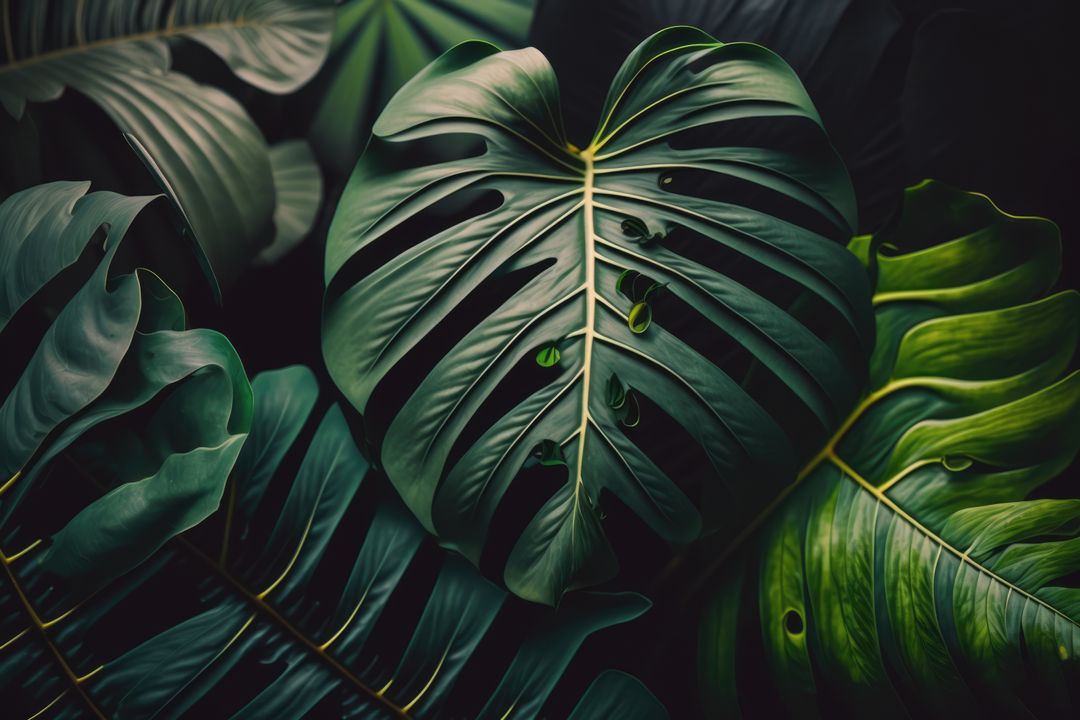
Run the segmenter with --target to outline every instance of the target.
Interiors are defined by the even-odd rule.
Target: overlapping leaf
[[[334,12],[329,3],[294,0],[137,0],[68,0],[52,3],[18,3],[5,22],[5,60],[0,66],[0,103],[17,119],[27,103],[54,100],[69,87],[90,98],[114,120],[185,217],[218,280],[226,283],[270,240],[270,220],[275,208],[275,188],[266,142],[257,127],[237,101],[225,93],[170,70],[169,38],[188,38],[206,46],[223,59],[239,77],[261,89],[282,94],[297,89],[315,74],[328,52]]]
[[[637,617],[649,604],[637,595],[589,595],[557,612],[535,607],[524,636],[503,667],[486,669],[483,690],[463,696],[453,691],[480,646],[500,642],[491,635],[508,597],[460,559],[425,546],[425,533],[392,493],[381,495],[376,478],[355,447],[341,411],[333,406],[318,424],[295,475],[278,473],[290,447],[302,433],[316,403],[317,385],[310,370],[297,366],[262,374],[254,380],[255,412],[250,439],[240,456],[223,512],[211,557],[196,543],[179,539],[143,567],[96,595],[48,631],[84,691],[83,708],[58,679],[44,674],[22,690],[43,706],[56,696],[61,718],[92,706],[103,716],[119,718],[171,717],[332,718],[432,717],[535,718],[584,638],[596,630]],[[621,673],[605,673],[582,699],[574,717],[598,717],[597,708],[623,702],[642,718],[666,718],[666,712],[638,681]],[[0,673],[34,664],[33,644],[13,644],[0,654]],[[419,617],[406,621],[396,607],[421,591]],[[433,584],[424,589],[414,569],[436,560]],[[134,616],[141,620],[119,643],[108,638]],[[388,645],[378,637],[389,633],[408,642]],[[34,575],[30,575],[27,594],[37,601]],[[167,611],[157,608],[163,598],[173,598]]]
[[[1008,216],[983,197],[927,182],[908,190],[901,220],[877,238],[856,238],[851,248],[875,268],[878,337],[869,392],[833,440],[803,471],[802,485],[782,507],[714,604],[703,632],[705,682],[717,711],[729,716],[786,713],[798,716],[948,717],[978,709],[994,717],[1070,716],[1077,712],[1075,690],[1080,679],[1080,590],[1074,583],[1080,564],[1080,504],[1073,485],[1053,482],[1080,450],[1080,375],[1070,369],[1080,333],[1080,295],[1071,290],[1047,296],[1061,265],[1057,227],[1043,219]],[[764,673],[774,692],[741,687],[742,673]]]
[[[0,278],[3,290],[1,334],[6,353],[18,344],[38,343],[22,367],[7,367],[17,373],[0,407],[0,454],[4,482],[0,487],[0,593],[5,655],[0,656],[0,687],[7,696],[5,712],[17,713],[53,690],[73,704],[72,716],[85,716],[81,687],[47,629],[72,607],[141,563],[174,536],[203,520],[216,508],[251,421],[251,391],[235,351],[218,332],[186,329],[182,304],[157,276],[144,269],[120,275],[111,267],[122,240],[136,216],[152,197],[126,197],[106,192],[86,194],[88,184],[58,182],[17,193],[0,205]],[[50,289],[61,290],[78,268],[96,258],[84,283],[67,298],[40,337],[29,336],[22,318],[41,309]],[[81,476],[92,471],[100,491]],[[43,702],[25,710],[28,716],[47,705]]]
[[[417,72],[447,49],[460,42],[476,39],[488,40],[504,47],[523,46],[531,15],[533,0],[347,0],[339,9],[329,56],[325,67],[316,81],[318,102],[309,137],[322,161],[345,176],[353,166],[363,148],[377,115],[396,91]]]
[[[546,53],[558,73],[567,73],[561,87],[570,138],[587,137],[609,81],[621,58],[646,35],[673,24],[693,25],[727,41],[746,41],[762,44],[783,57],[800,76],[851,176],[859,205],[860,227],[876,228],[895,204],[905,176],[902,95],[910,40],[902,31],[911,19],[903,17],[897,6],[910,4],[889,0],[594,0],[546,0],[538,6],[527,43]],[[766,138],[776,129],[760,122],[753,131]]]
[[[546,60],[533,49],[504,52],[482,42],[459,45],[426,68],[397,94],[375,125],[373,139],[346,189],[331,228],[327,251],[324,353],[332,378],[361,413],[388,475],[416,516],[446,544],[478,563],[496,512],[522,467],[532,456],[565,469],[565,482],[513,536],[503,578],[514,594],[554,604],[566,590],[611,578],[616,566],[601,523],[601,491],[608,490],[667,541],[686,542],[709,530],[735,531],[791,481],[807,440],[827,437],[855,401],[870,323],[866,273],[843,247],[854,221],[850,184],[798,79],[779,58],[758,45],[721,43],[693,28],[670,28],[647,39],[630,56],[612,85],[593,142],[582,151],[568,144],[562,131],[556,80]],[[789,120],[814,142],[795,149],[724,145],[744,121]],[[710,473],[700,489],[690,489],[673,464],[693,457]],[[645,434],[684,439],[662,452],[645,450],[627,431],[638,424]]]

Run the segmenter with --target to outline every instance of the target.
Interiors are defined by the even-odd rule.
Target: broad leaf
[[[0,488],[0,616],[4,641],[0,646],[0,688],[5,688],[5,713],[34,713],[50,703],[40,698],[60,681],[74,710],[57,709],[56,716],[86,717],[80,683],[56,649],[60,639],[49,631],[72,609],[113,580],[140,565],[168,540],[199,523],[216,509],[251,422],[251,390],[236,352],[220,333],[186,329],[182,304],[157,276],[143,268],[123,275],[114,272],[112,262],[130,225],[151,198],[87,192],[88,183],[57,182],[18,192],[0,205],[0,276],[2,280],[4,364],[17,375],[0,404],[0,455],[4,481]],[[37,338],[26,320],[37,312],[50,319],[56,301],[62,305]],[[82,269],[89,276],[64,297]],[[35,344],[31,354],[13,351]]]
[[[467,40],[481,39],[512,47],[523,46],[532,10],[533,0],[348,0],[339,7],[329,58],[313,85],[317,90],[317,105],[309,136],[322,161],[343,176],[351,170],[361,152],[376,118],[393,94],[418,71],[453,45]]]
[[[1,516],[7,518],[47,460],[93,425],[117,414],[116,403],[139,406],[163,388],[210,364],[218,366],[221,376],[209,371],[195,384],[208,387],[175,394],[171,401],[178,412],[191,394],[200,417],[180,434],[185,452],[197,447],[214,448],[203,461],[219,469],[203,478],[208,501],[220,495],[221,485],[246,430],[243,372],[231,347],[214,333],[175,334],[184,327],[183,310],[177,298],[154,274],[144,270],[114,277],[111,264],[132,221],[152,197],[127,197],[108,192],[86,194],[89,183],[55,182],[17,193],[0,205],[0,277],[3,290],[0,311],[0,331],[42,288],[76,262],[95,238],[101,242],[100,259],[84,284],[65,302],[40,338],[13,337],[9,328],[4,343],[37,344],[0,405],[0,475],[5,481]],[[148,434],[160,433],[160,445],[144,452],[146,461],[165,449],[174,429],[147,426]],[[207,407],[197,408],[207,399],[201,393],[227,391]],[[199,520],[214,509],[203,506]],[[206,443],[189,444],[199,437]]]
[[[259,264],[273,264],[293,250],[307,235],[314,225],[322,199],[323,183],[320,170],[307,143],[301,140],[281,142],[270,149],[270,156],[276,194],[276,203],[274,214],[275,235],[273,241],[256,256],[255,262]]]
[[[693,28],[670,28],[647,39],[626,61],[610,92],[593,142],[582,151],[568,144],[560,126],[557,81],[543,56],[533,49],[504,52],[478,41],[457,46],[420,73],[391,100],[339,204],[327,245],[323,348],[330,374],[358,411],[390,479],[425,527],[477,564],[498,508],[530,456],[564,471],[559,488],[518,527],[503,575],[508,588],[522,597],[554,605],[566,590],[607,580],[617,569],[601,523],[601,491],[608,490],[668,542],[688,542],[704,531],[734,532],[788,483],[815,438],[826,438],[855,400],[870,322],[866,273],[835,238],[848,239],[853,221],[851,187],[798,80],[778,57],[758,45],[720,43]],[[728,126],[765,118],[790,118],[812,141],[809,151],[720,145]],[[680,461],[708,474],[697,488],[683,476]],[[712,191],[683,193],[687,177],[706,178]],[[654,437],[679,441],[662,451],[644,447]],[[759,208],[763,198],[786,209],[779,218]]]
[[[58,660],[37,656],[36,638],[29,637],[0,654],[0,682],[23,682],[22,692],[43,707],[55,698],[60,717],[92,709],[101,716],[120,718],[173,717],[294,718],[470,717],[487,718],[536,717],[583,640],[596,630],[637,617],[649,604],[637,595],[586,595],[558,610],[526,607],[520,640],[501,639],[494,631],[515,600],[479,576],[467,563],[428,544],[423,531],[393,493],[385,493],[354,444],[340,409],[333,407],[318,422],[297,469],[288,451],[312,415],[317,393],[314,375],[304,367],[295,366],[262,374],[254,380],[255,408],[251,437],[241,453],[219,523],[205,526],[203,536],[175,541],[138,570],[98,593],[46,631],[60,659],[77,679],[81,699],[52,667]],[[613,701],[596,695],[617,689],[636,701],[636,717],[662,719],[667,715],[641,683],[621,674],[604,674],[581,701],[582,713]],[[477,652],[491,653],[494,644],[508,661],[500,667],[479,668],[480,692],[454,692]],[[31,568],[19,574],[29,602],[49,602]],[[3,621],[12,635],[26,617],[15,612]]]
[[[770,522],[711,608],[703,633],[705,681],[717,713],[732,717],[784,711],[797,716],[949,717],[979,709],[994,717],[1073,716],[1077,711],[1075,689],[1080,681],[1080,590],[1074,583],[1080,564],[1080,500],[1067,484],[1047,487],[1080,450],[1080,376],[1069,368],[1080,334],[1080,295],[1072,291],[1046,295],[1061,268],[1058,229],[1047,220],[1007,216],[986,198],[928,181],[907,191],[901,220],[876,238],[856,238],[851,248],[875,267],[878,336],[868,394],[821,453],[802,470],[800,487]],[[775,692],[740,687],[739,675],[757,657]]]
[[[179,0],[175,2],[102,0],[71,1],[50,3],[19,3],[5,23],[5,60],[0,66],[0,103],[17,119],[27,103],[54,100],[70,87],[98,104],[124,133],[189,224],[218,281],[227,283],[268,240],[276,193],[265,139],[241,105],[227,94],[170,70],[169,38],[188,38],[206,46],[224,60],[238,76],[260,89],[277,93],[293,92],[314,75],[327,55],[334,13],[328,2],[300,0]]]
[[[527,43],[547,54],[557,72],[565,76],[561,89],[570,139],[588,136],[606,89],[622,58],[645,36],[671,25],[692,25],[726,41],[761,43],[778,54],[795,69],[816,107],[833,142],[851,174],[859,205],[860,227],[875,228],[894,207],[907,174],[903,115],[901,100],[910,50],[905,22],[919,23],[903,15],[892,0],[617,0],[545,0],[538,5]],[[782,130],[762,124],[754,132],[765,138]]]

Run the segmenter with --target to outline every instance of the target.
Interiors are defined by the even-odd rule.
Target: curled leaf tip
[[[648,302],[640,301],[633,306],[628,316],[628,325],[631,332],[638,334],[642,334],[648,329],[651,324],[652,318],[652,312],[651,307]]]
[[[969,457],[961,455],[943,457],[941,461],[943,466],[948,470],[954,472],[959,472],[967,469],[972,466],[974,461]]]
[[[555,344],[551,344],[541,349],[537,354],[535,359],[538,365],[545,368],[551,367],[557,364],[561,358],[561,353]]]

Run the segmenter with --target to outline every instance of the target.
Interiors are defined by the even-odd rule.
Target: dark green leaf
[[[318,103],[309,137],[321,160],[343,176],[349,172],[359,156],[376,117],[396,91],[417,72],[447,49],[466,40],[485,39],[510,47],[523,46],[532,11],[533,0],[395,0],[346,0],[339,9],[328,61],[314,84],[319,88]]]
[[[556,611],[541,607],[517,608],[529,622],[521,640],[506,648],[506,666],[481,669],[486,681],[480,696],[454,697],[455,686],[482,644],[504,643],[493,631],[504,606],[520,602],[484,579],[460,557],[423,547],[426,534],[396,496],[377,487],[380,480],[357,450],[340,408],[332,407],[320,421],[297,470],[286,476],[278,471],[315,403],[316,382],[310,370],[295,366],[256,377],[252,436],[242,451],[231,484],[239,503],[225,505],[220,522],[206,526],[223,531],[230,544],[208,553],[188,539],[177,540],[132,573],[104,588],[48,630],[61,659],[81,681],[83,708],[50,671],[50,658],[33,655],[39,647],[33,637],[7,650],[7,657],[39,671],[32,684],[0,663],[0,687],[14,679],[28,684],[20,690],[44,705],[57,694],[62,712],[78,713],[91,706],[104,717],[127,718],[197,716],[211,708],[217,718],[299,718],[315,713],[338,718],[463,717],[462,702],[479,718],[537,717],[586,636],[610,626],[634,619],[647,609],[649,602],[633,594],[583,594]],[[635,717],[661,719],[667,715],[639,682],[622,675],[600,677],[601,687],[623,687],[643,699]],[[137,524],[156,520],[164,502],[128,504],[128,519]],[[33,568],[20,578],[32,603],[48,601]],[[395,607],[420,592],[419,615],[405,625]],[[180,588],[161,617],[157,605],[170,582],[196,586]],[[81,556],[69,545],[55,544],[49,552],[74,562]],[[216,704],[226,691],[243,701],[227,711]],[[404,641],[388,652],[378,637],[389,632]],[[604,705],[595,688],[580,701],[585,708]],[[420,580],[434,560],[433,585]],[[119,641],[109,634],[117,623],[125,625]],[[344,546],[352,548],[343,565],[338,554]]]
[[[777,56],[756,45],[719,43],[698,30],[683,27],[664,30],[640,44],[615,78],[592,144],[578,152],[563,136],[555,74],[535,49],[504,52],[482,42],[460,44],[427,67],[399,91],[375,125],[374,135],[337,208],[327,247],[323,347],[330,375],[366,420],[391,481],[426,528],[476,563],[501,500],[534,447],[546,439],[560,444],[569,461],[567,482],[537,511],[514,542],[503,577],[513,593],[553,605],[567,589],[603,582],[617,571],[596,506],[606,488],[667,541],[688,543],[704,529],[734,532],[788,484],[800,460],[801,436],[827,436],[856,399],[861,346],[869,346],[870,322],[866,274],[842,245],[791,220],[771,216],[749,204],[696,196],[661,187],[661,181],[691,171],[783,196],[836,238],[849,239],[854,205],[844,169],[832,152],[800,154],[778,149],[712,146],[713,124],[781,116],[805,122],[820,140],[817,116],[795,75]],[[657,461],[624,435],[606,387],[612,375],[662,406],[708,458],[713,476],[704,508],[695,506]],[[741,352],[762,366],[807,417],[805,428],[770,416],[766,395],[725,372],[724,348]],[[537,390],[509,380],[511,371],[553,337],[560,337],[558,375],[549,372]],[[755,292],[754,279],[763,275],[820,305],[813,330],[787,308],[792,299],[778,290]],[[635,312],[626,292],[647,292],[654,282],[666,287]],[[691,238],[703,251],[680,254],[663,237]],[[371,397],[402,393],[385,411],[370,413]],[[626,288],[627,269],[645,276],[639,288]],[[501,417],[485,416],[482,407],[497,396]],[[420,386],[401,389],[400,364]],[[739,258],[711,266],[714,252]],[[496,196],[493,210],[479,199]]]
[[[334,12],[328,0],[286,0],[158,2],[133,5],[125,0],[88,0],[63,3],[20,3],[6,23],[8,52],[0,69],[0,101],[13,117],[21,117],[26,102],[54,101],[69,87],[92,99],[117,124],[191,228],[218,282],[228,283],[267,242],[275,201],[274,181],[266,140],[241,105],[229,95],[170,70],[169,39],[187,38],[203,44],[224,60],[238,76],[262,90],[278,93],[293,92],[315,74],[328,52]]]

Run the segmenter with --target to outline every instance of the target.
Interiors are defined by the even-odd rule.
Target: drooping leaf
[[[533,0],[347,0],[339,8],[329,56],[325,67],[314,83],[319,97],[309,137],[321,160],[343,177],[350,171],[360,154],[378,114],[397,90],[417,72],[453,45],[467,40],[482,39],[507,47],[521,47],[524,43],[532,11]]]
[[[0,333],[4,348],[36,343],[21,369],[15,357],[10,368],[18,375],[0,403],[1,447],[4,481],[0,488],[0,635],[0,684],[7,699],[4,712],[32,714],[48,707],[55,717],[100,716],[57,648],[62,639],[49,631],[70,611],[115,579],[141,565],[169,540],[200,522],[217,508],[229,473],[251,424],[251,390],[236,352],[220,333],[185,329],[184,310],[178,298],[155,274],[143,268],[121,276],[111,264],[135,217],[152,198],[87,192],[88,183],[55,182],[17,193],[0,205],[0,276],[3,282],[4,321]],[[63,304],[36,338],[24,313],[43,311],[46,296]],[[88,277],[78,286],[72,273],[86,264]]]
[[[600,518],[601,490],[614,494],[666,541],[688,542],[704,531],[734,532],[791,481],[808,440],[827,437],[855,400],[870,322],[866,275],[844,246],[854,221],[850,185],[797,78],[779,58],[758,45],[723,44],[692,28],[670,28],[648,39],[627,59],[608,96],[593,142],[581,152],[567,143],[561,126],[556,79],[542,55],[531,49],[503,52],[483,42],[458,45],[419,74],[390,101],[338,207],[327,245],[323,350],[331,376],[359,412],[392,482],[424,526],[476,564],[501,501],[534,449],[550,441],[563,448],[566,480],[514,537],[503,578],[514,594],[553,605],[567,589],[603,582],[616,571]],[[764,118],[788,118],[820,144],[807,151],[722,145],[727,124]],[[649,397],[653,415],[632,418],[609,403],[612,377],[632,391],[633,407]],[[688,457],[708,473],[698,499],[671,467]],[[623,430],[632,426],[642,434],[686,441],[663,452],[649,452]],[[784,201],[792,214],[777,218],[758,209],[745,187]],[[714,194],[685,194],[680,180],[688,175],[708,177]],[[535,358],[554,343],[559,362],[547,368]],[[741,386],[747,364],[759,370],[754,386]],[[628,320],[635,302],[647,295],[649,310]],[[627,269],[648,280],[625,282]],[[443,159],[426,164],[419,150]],[[791,309],[799,299],[811,312]]]
[[[241,105],[227,94],[170,70],[169,39],[188,38],[208,47],[246,81],[263,90],[282,94],[297,89],[315,74],[328,52],[334,12],[329,2],[292,0],[180,0],[176,2],[99,0],[16,4],[6,22],[5,55],[0,68],[0,103],[17,119],[27,103],[54,100],[69,87],[93,100],[116,123],[190,226],[218,282],[229,282],[270,238],[270,222],[275,206],[275,188],[265,139]]]
[[[102,258],[92,276],[58,314],[45,333],[13,387],[0,405],[0,425],[3,429],[0,451],[0,474],[5,480],[21,472],[51,432],[98,397],[106,389],[129,347],[140,319],[142,287],[136,274],[110,278],[111,263],[130,224],[152,197],[127,197],[107,192],[86,194],[90,183],[56,182],[18,192],[0,205],[0,277],[3,281],[0,311],[0,332],[30,298],[77,259],[101,230]]]
[[[308,144],[301,140],[281,142],[270,149],[270,158],[276,195],[276,204],[273,217],[275,228],[274,240],[256,256],[255,261],[260,264],[272,264],[288,254],[307,236],[315,222],[322,199],[323,191],[322,176]]]
[[[94,707],[101,716],[120,718],[203,716],[242,718],[536,717],[583,640],[594,631],[638,617],[649,605],[641,596],[588,594],[556,611],[539,607],[525,608],[527,626],[504,667],[483,669],[484,685],[478,694],[454,694],[458,683],[482,645],[508,642],[492,635],[502,613],[518,602],[478,575],[465,561],[426,544],[424,531],[392,492],[385,492],[354,444],[342,412],[335,405],[321,418],[297,468],[285,459],[315,406],[316,382],[310,370],[297,366],[262,374],[254,379],[255,406],[251,437],[241,453],[219,524],[207,526],[210,552],[196,538],[175,540],[146,564],[101,591],[45,631],[86,697],[78,698],[36,650],[33,636],[0,651],[0,684],[24,681],[23,692],[43,707],[55,698],[62,717]],[[601,675],[601,687],[622,687],[641,699],[637,717],[663,719],[666,712],[636,680]],[[31,569],[20,573],[30,603],[48,600]],[[37,670],[34,682],[3,665],[6,658]],[[16,612],[1,623],[14,633],[26,618]],[[595,688],[580,701],[585,708],[603,704]],[[403,615],[400,606],[418,606],[418,616]],[[171,597],[168,611],[158,609],[162,597]],[[387,634],[404,641],[386,642]]]
[[[633,720],[649,718],[667,718],[667,713],[657,700],[640,681],[620,671],[608,670],[596,678],[574,709],[569,720],[592,720],[602,718],[619,718],[623,720]]]
[[[1080,500],[1067,484],[1043,493],[1080,450],[1080,375],[1070,369],[1080,333],[1080,296],[1074,290],[1048,295],[1061,266],[1057,227],[1044,219],[1007,216],[984,197],[928,181],[907,191],[901,219],[878,236],[855,238],[851,248],[874,267],[878,279],[874,296],[878,333],[868,394],[821,453],[803,469],[801,483],[746,554],[709,611],[703,631],[703,673],[714,712],[727,717],[783,712],[799,716],[946,717],[977,710],[994,717],[1065,717],[1077,714],[1075,690],[1080,679],[1080,591],[1074,577],[1080,566]],[[740,687],[738,666],[757,655],[775,693]]]

